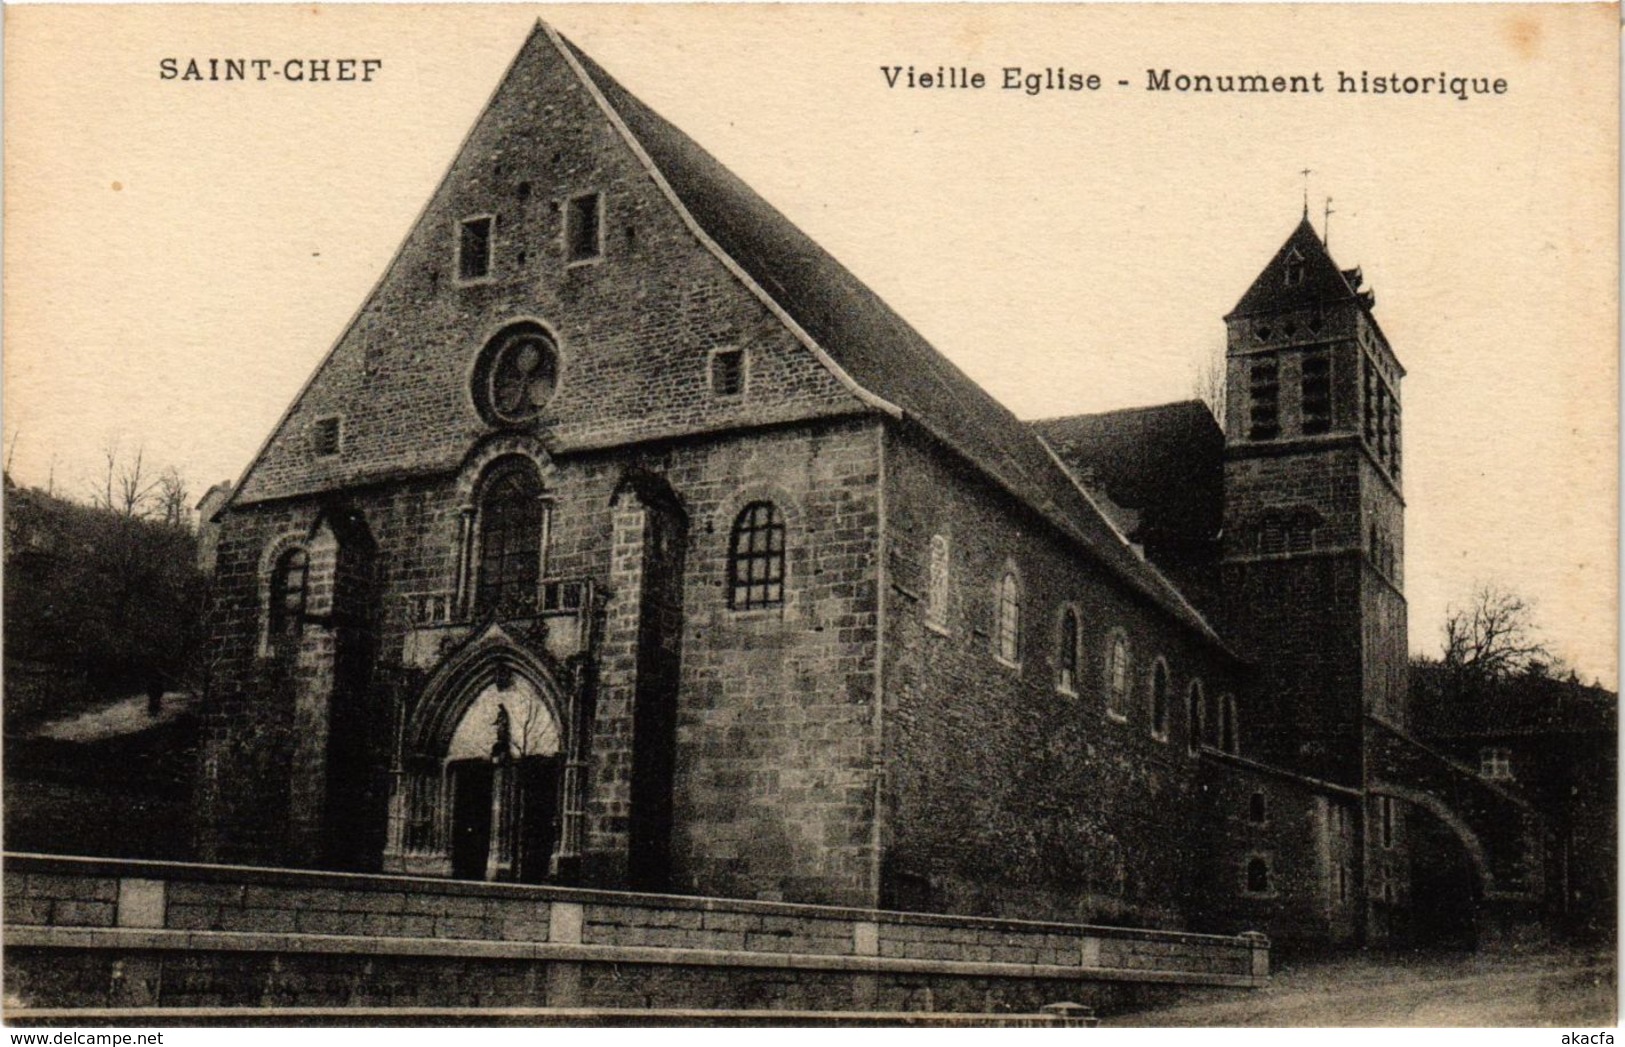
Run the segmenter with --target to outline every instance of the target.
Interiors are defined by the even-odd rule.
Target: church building
[[[1400,366],[1357,269],[1339,268],[1305,216],[1229,313],[1225,418],[1196,402],[1031,423],[1016,419],[763,199],[549,26],[537,24],[391,264],[218,511],[211,681],[198,787],[199,856],[207,860],[1188,929],[1340,941],[1388,933],[1406,908],[1406,805],[1373,790],[1374,730],[1404,735],[1406,675]]]

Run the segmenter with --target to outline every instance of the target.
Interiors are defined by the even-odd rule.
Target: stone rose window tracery
[[[526,323],[510,327],[493,339],[482,355],[481,366],[477,369],[475,395],[481,411],[489,421],[502,424],[520,424],[535,419],[554,394],[559,381],[559,358],[556,345],[551,336],[538,325]]]

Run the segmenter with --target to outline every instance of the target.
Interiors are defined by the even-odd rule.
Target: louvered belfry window
[[[730,608],[742,610],[782,605],[784,598],[785,551],[785,527],[773,502],[759,501],[748,504],[737,516],[731,533],[728,566],[729,578]]]
[[[1331,357],[1324,351],[1315,351],[1305,355],[1302,360],[1301,392],[1302,404],[1302,428],[1306,435],[1324,434],[1330,431],[1332,420],[1331,383]]]
[[[546,513],[540,480],[530,462],[511,460],[498,465],[488,479],[480,507],[480,545],[476,610],[482,615],[521,615],[534,612],[540,576],[542,545]]]
[[[1249,380],[1249,425],[1248,438],[1252,440],[1273,440],[1280,435],[1279,410],[1279,366],[1274,354],[1255,358],[1250,365]]]

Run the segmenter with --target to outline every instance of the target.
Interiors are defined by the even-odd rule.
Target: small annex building
[[[1227,417],[1196,403],[1026,424],[991,399],[829,254],[558,33],[538,23],[387,271],[216,514],[213,667],[197,792],[202,859],[1224,931],[1339,942],[1403,927],[1406,807],[1377,792],[1372,733],[1406,742],[1400,367],[1357,270],[1340,270],[1305,219],[1228,316]]]

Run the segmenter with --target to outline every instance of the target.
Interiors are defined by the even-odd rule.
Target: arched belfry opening
[[[403,725],[392,800],[387,866],[398,871],[463,879],[539,883],[556,877],[565,843],[565,760],[570,732],[565,692],[552,666],[494,627],[481,638],[447,661],[429,681]]]

